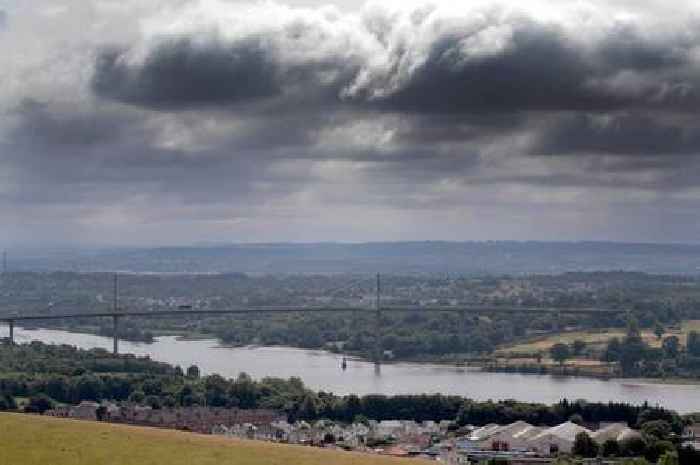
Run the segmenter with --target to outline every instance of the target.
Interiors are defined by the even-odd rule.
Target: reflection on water
[[[171,337],[161,337],[153,344],[134,343],[120,340],[120,350],[181,366],[198,365],[203,373],[217,373],[230,378],[244,371],[255,378],[270,376],[283,377],[299,376],[309,388],[340,394],[354,393],[361,395],[372,393],[388,394],[439,393],[463,396],[479,400],[513,399],[551,404],[563,398],[605,402],[612,401],[639,403],[646,401],[685,413],[700,411],[700,386],[681,386],[631,382],[627,380],[611,380],[484,372],[466,367],[405,363],[385,364],[380,367],[371,362],[348,358],[346,370],[342,369],[342,356],[319,351],[279,347],[253,347],[235,348],[223,347],[213,340],[186,341]],[[111,350],[112,340],[105,337],[54,330],[26,330],[15,328],[15,339],[20,343],[38,340],[52,344],[69,344],[84,348],[101,348]],[[5,337],[8,331],[7,327],[0,326],[0,337]]]

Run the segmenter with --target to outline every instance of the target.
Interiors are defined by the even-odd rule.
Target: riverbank
[[[252,347],[226,348],[213,339],[187,341],[171,336],[162,336],[152,344],[123,341],[120,345],[120,351],[186,368],[191,365],[197,365],[203,375],[216,373],[226,378],[236,377],[244,371],[254,379],[299,377],[311,389],[343,395],[348,394],[366,395],[373,394],[396,395],[441,393],[447,395],[456,395],[484,401],[516,398],[522,401],[554,405],[562,399],[586,399],[592,402],[624,402],[657,404],[684,413],[696,411],[700,402],[700,390],[694,385],[667,385],[655,383],[636,384],[628,380],[529,374],[484,371],[478,367],[439,363],[409,363],[396,361],[376,367],[372,362],[351,357],[348,361],[346,370],[342,370],[342,355],[320,350],[308,350],[279,347]],[[87,349],[100,348],[110,352],[112,348],[112,338],[55,330],[28,331],[15,327],[15,340],[23,345],[37,339],[48,344],[64,344]],[[0,325],[0,337],[7,336],[7,327]],[[517,394],[513,387],[518,386]]]
[[[468,354],[447,354],[439,356],[426,355],[400,358],[394,357],[385,357],[381,362],[383,366],[400,365],[417,366],[415,365],[437,366],[458,370],[462,369],[479,370],[490,373],[516,374],[579,378],[601,380],[617,379],[624,382],[635,382],[640,380],[653,385],[682,385],[695,386],[700,385],[700,378],[665,377],[640,377],[626,378],[622,377],[616,365],[592,359],[578,358],[569,360],[562,365],[547,357],[537,357],[533,354],[525,354],[501,348],[491,356],[476,356]],[[148,353],[148,346],[158,342],[159,338],[174,339],[181,342],[205,343],[221,349],[244,350],[271,348],[322,353],[338,358],[338,368],[342,358],[358,363],[369,364],[375,363],[362,352],[344,352],[334,347],[318,348],[302,348],[286,346],[267,346],[226,344],[205,333],[166,331],[160,331],[152,340],[146,341],[122,338],[122,347],[126,341],[142,348],[144,353]],[[570,332],[536,338],[522,344],[544,344],[550,346],[558,340],[573,341],[581,332]],[[46,329],[50,331],[65,331],[76,336],[90,334],[111,339],[111,335],[98,334],[94,327],[81,326],[62,329]],[[31,328],[35,331],[42,331],[37,328]],[[192,364],[199,364],[194,359]]]

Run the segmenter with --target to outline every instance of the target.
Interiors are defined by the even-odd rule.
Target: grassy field
[[[554,344],[562,342],[569,345],[576,340],[581,340],[592,346],[603,347],[608,341],[614,337],[622,338],[626,335],[624,329],[608,329],[606,330],[591,331],[569,332],[550,336],[523,344],[519,344],[503,347],[498,350],[498,354],[518,353],[522,354],[526,353],[547,352]],[[700,332],[700,320],[693,320],[691,321],[685,321],[680,329],[671,330],[667,330],[663,337],[674,335],[678,337],[683,345],[686,345],[687,334],[691,331],[696,331]],[[660,347],[661,341],[654,335],[652,331],[642,331],[642,338],[652,347]]]
[[[493,361],[500,366],[519,366],[526,365],[552,367],[559,365],[549,357],[549,348],[558,343],[571,344],[578,339],[586,342],[587,350],[592,349],[594,353],[598,353],[604,349],[610,339],[616,337],[621,339],[625,337],[625,330],[617,328],[592,331],[585,331],[565,332],[540,338],[524,343],[501,346],[494,354]],[[595,376],[610,374],[612,369],[610,364],[601,361],[594,357],[581,356],[572,358],[566,361],[565,366],[571,368],[579,368],[584,373]],[[687,336],[690,331],[700,331],[700,320],[684,321],[680,328],[668,329],[662,337],[677,336],[682,344],[686,344]],[[661,347],[661,342],[652,331],[642,331],[642,337],[650,347]],[[538,353],[543,357],[539,360],[535,357]]]
[[[253,441],[241,441],[174,431],[77,421],[16,414],[0,414],[0,465],[188,465],[376,465],[425,464],[430,463],[417,460],[404,460],[365,454],[341,452],[298,446],[289,446]]]

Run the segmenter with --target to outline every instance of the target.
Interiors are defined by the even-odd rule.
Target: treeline
[[[314,420],[322,418],[346,422],[370,419],[441,420],[457,420],[458,424],[482,425],[489,423],[507,423],[521,420],[540,425],[555,425],[573,418],[583,422],[623,421],[636,426],[656,419],[665,421],[678,433],[684,423],[676,413],[647,405],[634,406],[616,403],[606,404],[562,401],[552,406],[512,401],[492,402],[479,402],[456,396],[431,395],[367,396],[339,396],[331,393],[310,391],[299,378],[282,379],[274,378],[254,380],[243,373],[233,380],[214,375],[201,377],[197,366],[191,366],[186,369],[131,356],[115,356],[103,350],[80,350],[66,346],[49,346],[37,342],[21,346],[0,345],[0,408],[11,409],[16,406],[1,399],[31,398],[29,406],[34,411],[43,411],[58,402],[74,404],[84,400],[128,401],[149,405],[154,408],[201,405],[217,407],[268,408],[285,412],[291,420]]]
[[[661,347],[650,347],[641,336],[637,321],[633,319],[629,322],[626,336],[622,339],[616,338],[611,339],[600,357],[604,361],[617,363],[623,376],[663,377],[695,377],[700,376],[700,333],[693,331],[689,331],[685,347],[677,336],[673,335],[664,337],[664,329],[660,325],[656,330],[657,336],[661,343]]]
[[[357,306],[359,311],[332,315],[292,314],[259,316],[187,316],[141,319],[122,319],[121,338],[149,342],[155,333],[208,334],[234,345],[282,345],[307,348],[341,350],[364,356],[372,356],[376,323],[372,312],[364,312],[374,291],[374,281],[365,274],[278,274],[251,276],[233,273],[218,275],[120,275],[120,307],[131,310],[175,309],[184,304],[196,310],[262,305]],[[383,297],[387,305],[460,305],[464,304],[541,307],[591,307],[629,310],[642,328],[674,327],[684,320],[700,318],[700,278],[687,276],[669,276],[620,272],[521,276],[448,276],[443,273],[382,276]],[[409,313],[385,313],[382,319],[382,347],[400,359],[462,359],[466,356],[488,354],[499,346],[565,327],[569,329],[624,328],[627,323],[626,315],[587,315],[563,314],[558,324],[551,315],[503,314],[494,317],[470,315],[463,319],[458,312],[428,313],[418,311]],[[112,309],[113,275],[108,273],[27,273],[11,272],[0,277],[0,312],[12,313],[35,307],[37,313],[55,314],[66,310],[88,313]],[[43,324],[111,336],[111,320],[86,319],[51,321]],[[691,363],[685,368],[699,374],[700,368],[693,368]]]

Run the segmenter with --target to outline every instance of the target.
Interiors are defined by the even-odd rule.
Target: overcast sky
[[[700,227],[700,2],[622,1],[421,1],[319,2],[311,0],[268,2],[209,0],[0,0],[0,244],[148,245],[205,242],[537,239],[554,240],[699,241]]]

